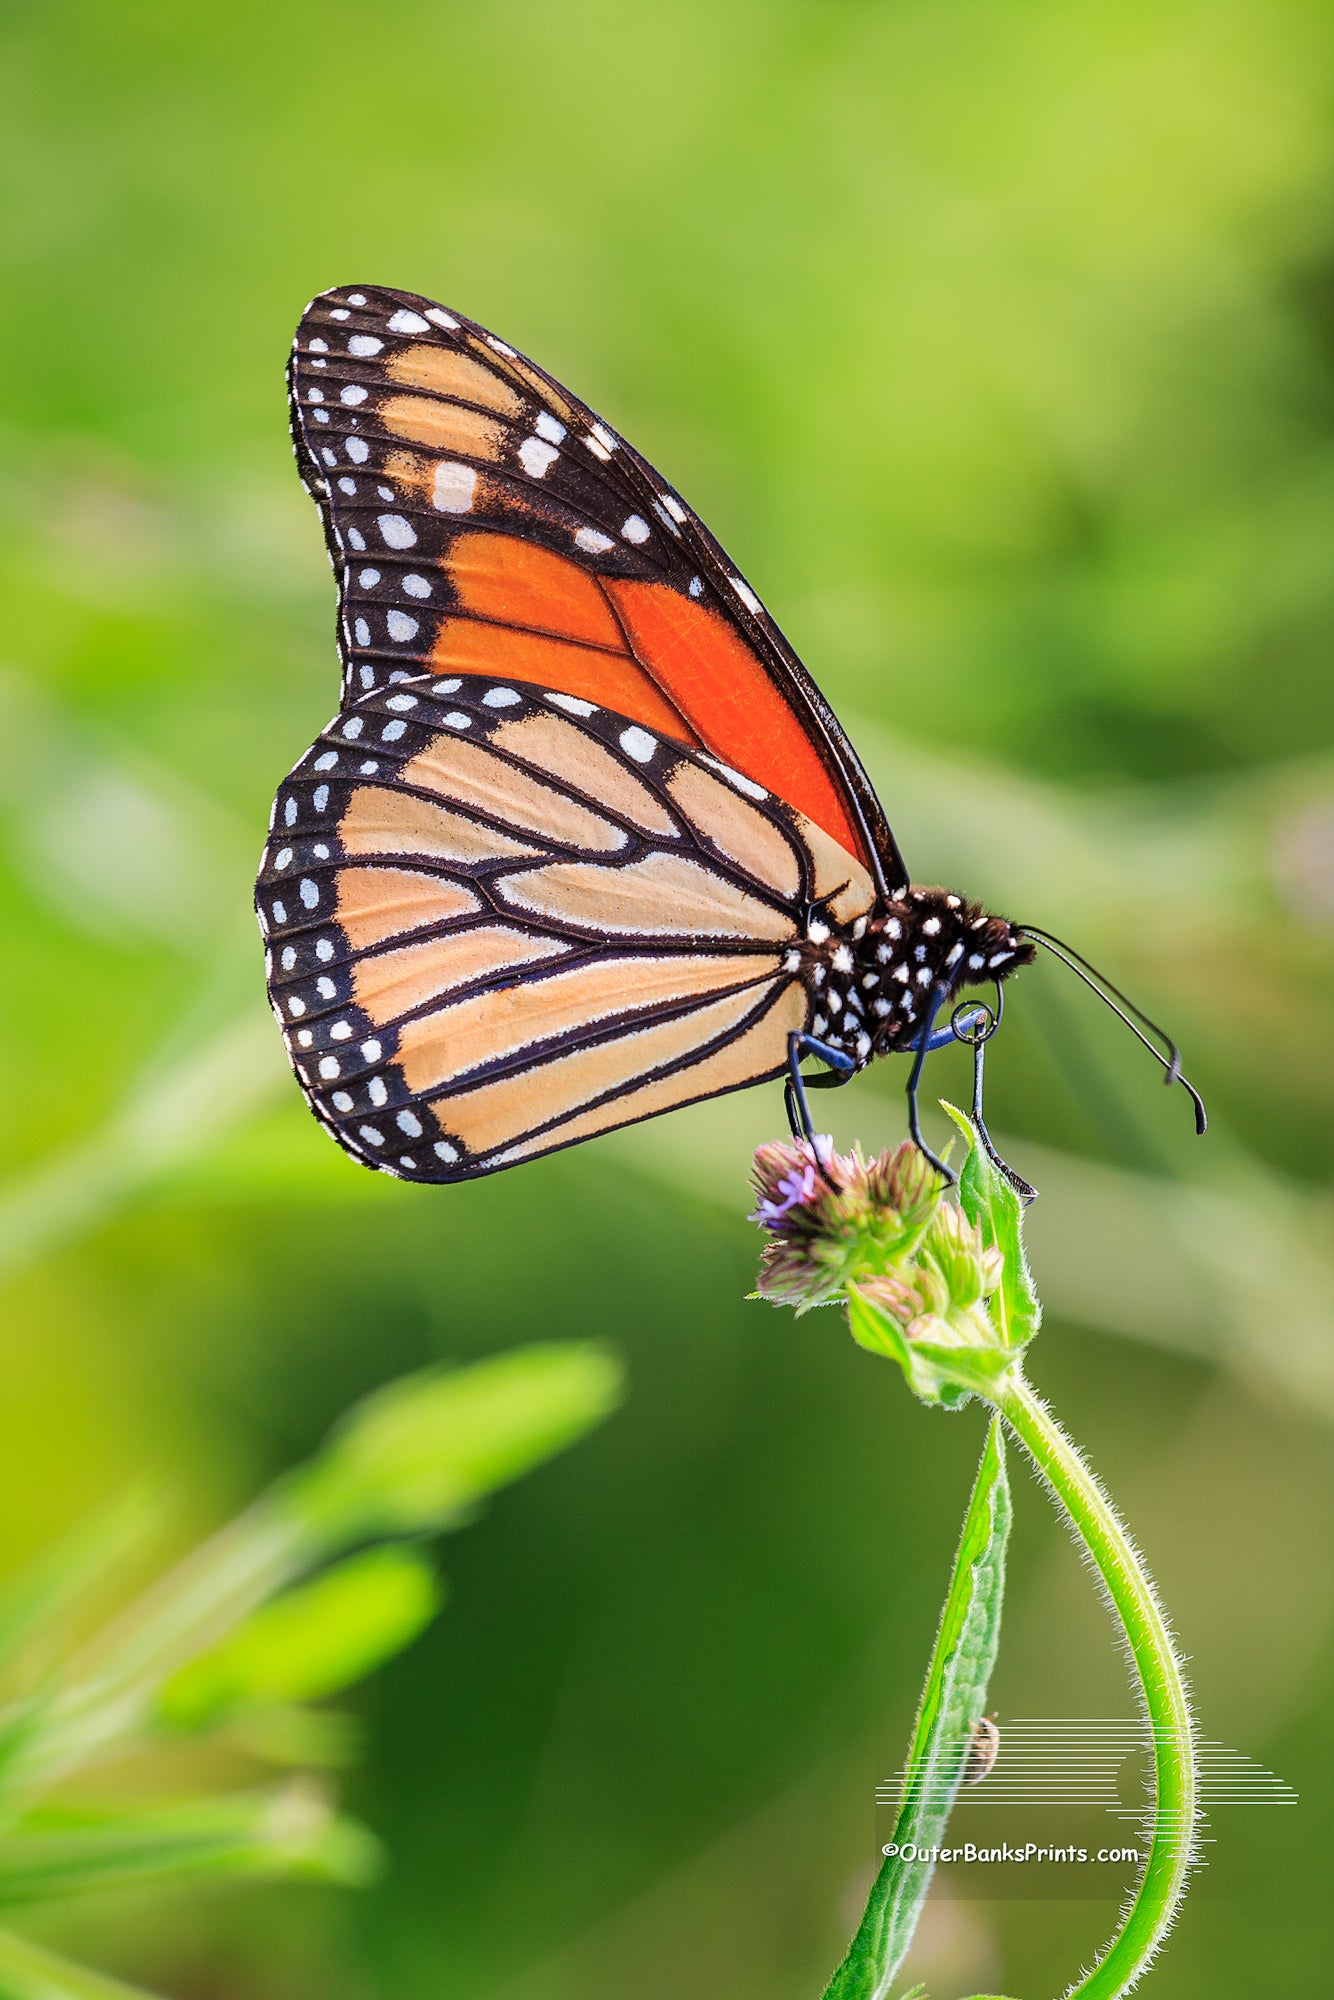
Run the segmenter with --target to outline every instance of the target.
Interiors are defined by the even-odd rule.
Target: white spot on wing
[[[482,697],[484,705],[492,707],[506,707],[518,704],[522,697],[514,690],[507,687],[493,687]]]
[[[419,629],[419,621],[400,611],[391,609],[386,618],[386,626],[390,639],[396,642],[405,643],[415,637]]]
[[[560,692],[551,692],[546,697],[547,701],[573,714],[581,716],[589,716],[597,713],[596,705],[574,696]]]
[[[364,589],[374,588],[381,581],[381,573],[376,569],[367,567],[361,570],[357,579],[360,586]]]
[[[623,523],[620,532],[622,537],[633,544],[641,544],[649,538],[650,530],[647,523],[638,514],[632,514]]]
[[[531,476],[537,478],[543,477],[560,455],[553,445],[533,437],[525,440],[519,449],[518,457],[525,471]]]
[[[395,549],[404,549],[414,546],[417,540],[416,532],[404,517],[394,514],[386,514],[378,517],[377,524],[384,542]]]
[[[340,392],[340,400],[344,405],[353,406],[358,405],[366,401],[369,393],[366,388],[358,384],[348,384]]]
[[[543,411],[537,417],[535,427],[539,436],[556,446],[562,443],[566,435],[566,427],[548,412]]]
[[[759,613],[761,609],[760,600],[740,576],[733,575],[730,579],[733,590],[742,603],[754,614]]]
[[[454,513],[462,513],[472,510],[477,482],[477,472],[475,468],[459,462],[441,462],[436,465],[431,502],[436,510]]]
[[[349,436],[345,441],[345,447],[348,457],[355,463],[364,463],[369,455],[369,447],[363,439]]]
[[[407,574],[402,580],[402,586],[406,594],[418,599],[425,599],[431,596],[431,586],[428,580],[417,574]]]
[[[439,328],[449,331],[456,330],[461,322],[439,307],[427,308],[426,317]]]
[[[577,531],[574,538],[576,546],[587,553],[595,555],[602,554],[614,547],[613,540],[596,529],[585,527]]]
[[[384,343],[374,336],[356,335],[348,341],[348,353],[358,358],[369,358],[380,352]]]
[[[420,315],[406,309],[398,309],[387,322],[388,331],[400,334],[414,334],[429,331],[428,322]]]
[[[647,764],[653,757],[658,747],[657,740],[646,731],[636,725],[621,732],[619,739],[621,747],[631,758],[640,763]]]

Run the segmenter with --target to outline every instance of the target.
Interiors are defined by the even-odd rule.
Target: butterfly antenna
[[[1166,1086],[1180,1082],[1192,1100],[1197,1135],[1204,1135],[1208,1125],[1207,1111],[1200,1093],[1182,1072],[1180,1051],[1175,1041],[1096,968],[1066,943],[1033,926],[1021,925],[1015,927],[1019,935],[1029,938],[1053,954],[1079,977],[1118,1017],[1164,1068]],[[1144,1030],[1157,1037],[1163,1046],[1158,1047]]]

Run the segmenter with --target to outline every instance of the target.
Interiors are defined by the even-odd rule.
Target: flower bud
[[[824,1139],[769,1144],[758,1149],[753,1163],[757,1202],[751,1218],[766,1231],[757,1295],[803,1312],[819,1304],[847,1302],[854,1336],[871,1351],[898,1359],[916,1393],[928,1401],[955,1404],[1004,1373],[1017,1350],[994,1320],[988,1302],[1008,1282],[1004,1255],[996,1245],[994,1216],[984,1231],[981,1209],[966,1214],[921,1151],[909,1142],[868,1161],[857,1147],[842,1156]],[[1018,1280],[1027,1284],[1019,1250]]]

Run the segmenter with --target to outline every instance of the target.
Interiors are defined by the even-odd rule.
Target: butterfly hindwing
[[[814,1002],[803,944],[811,905],[849,925],[873,905],[870,874],[811,820],[717,759],[564,691],[476,676],[418,676],[377,688],[339,714],[281,787],[256,896],[270,956],[270,993],[296,1073],[318,1117],[356,1158],[407,1178],[437,1182],[468,1178],[673,1107],[782,1073],[791,1032],[809,1026]]]
[[[874,794],[840,726],[759,600],[694,513],[629,445],[550,376],[473,322],[415,295],[368,287],[324,293],[304,313],[289,368],[294,438],[302,475],[320,506],[339,586],[346,702],[388,685],[395,674],[486,675],[567,692],[685,746],[704,748],[801,811],[861,862],[882,889],[907,878]]]

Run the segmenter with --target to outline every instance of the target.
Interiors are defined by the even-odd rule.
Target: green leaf
[[[158,1700],[158,1717],[172,1727],[187,1729],[203,1728],[240,1707],[316,1699],[354,1683],[411,1642],[439,1611],[444,1595],[428,1560],[415,1550],[393,1547],[373,1550],[342,1562],[316,1579],[258,1609],[235,1633],[184,1667],[167,1684]]]
[[[216,1876],[274,1879],[294,1877],[360,1885],[373,1878],[379,1867],[379,1845],[366,1829],[334,1813],[321,1793],[306,1781],[295,1780],[275,1791],[243,1794],[138,1812],[34,1815],[26,1832],[0,1840],[0,1904],[43,1901],[144,1882]]]
[[[942,1099],[942,1106],[967,1140],[970,1149],[960,1175],[959,1202],[970,1221],[980,1224],[986,1247],[998,1249],[1004,1259],[1001,1286],[991,1302],[992,1315],[1007,1347],[1021,1351],[1039,1331],[1042,1314],[1027,1262],[1022,1233],[1023,1205],[1009,1181],[996,1169],[978,1139],[971,1119]]]
[[[483,1496],[571,1443],[614,1408],[621,1394],[622,1370],[606,1351],[591,1345],[537,1344],[458,1371],[429,1370],[394,1383],[372,1395],[348,1415],[317,1458],[287,1481],[279,1503],[311,1537],[331,1548],[370,1537],[434,1531],[460,1518]]]
[[[985,1711],[987,1689],[999,1639],[1006,1549],[1011,1512],[1000,1419],[992,1418],[969,1505],[920,1705],[893,1840],[898,1848],[930,1849],[941,1844],[978,1722]],[[900,1853],[884,1858],[850,1949],[825,1990],[824,2000],[884,2000],[909,1948],[935,1867],[929,1859],[907,1859]]]
[[[1011,1349],[977,1339],[956,1344],[915,1338],[909,1341],[898,1322],[855,1286],[849,1286],[846,1295],[850,1330],[857,1342],[869,1351],[898,1361],[910,1388],[924,1403],[956,1409],[974,1395],[989,1399],[1015,1359]]]
[[[158,1996],[96,1972],[4,1931],[0,1931],[0,2000],[158,2000]]]

